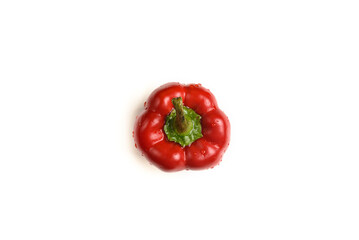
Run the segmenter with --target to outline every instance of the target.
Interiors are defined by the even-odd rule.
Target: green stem
[[[185,115],[183,107],[183,102],[181,97],[177,97],[172,99],[172,104],[173,104],[176,111],[175,126],[174,126],[176,131],[179,133],[183,133],[187,131],[190,127],[190,123],[185,116]]]
[[[201,121],[201,116],[197,114],[194,110],[183,105],[182,97],[172,98],[172,103],[175,109],[174,109],[167,115],[166,120],[164,127],[164,131],[169,141],[175,142],[179,144],[183,147],[188,146],[195,141],[203,136],[201,130],[202,132]]]

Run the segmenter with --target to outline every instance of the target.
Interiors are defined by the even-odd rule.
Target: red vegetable
[[[134,135],[136,145],[148,160],[163,170],[168,171],[177,171],[185,169],[205,169],[213,167],[219,163],[229,144],[230,136],[230,124],[228,118],[218,107],[214,96],[209,90],[204,88],[199,84],[195,84],[185,85],[177,83],[168,83],[156,89],[149,97],[144,111],[138,116],[135,124]]]

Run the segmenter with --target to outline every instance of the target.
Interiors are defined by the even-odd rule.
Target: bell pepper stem
[[[172,99],[172,103],[175,109],[176,113],[175,124],[175,128],[178,133],[183,133],[187,131],[190,126],[190,124],[188,120],[186,119],[183,107],[183,102],[181,97],[177,97]]]
[[[164,126],[164,131],[169,141],[175,142],[179,144],[183,147],[187,146],[203,136],[201,130],[201,121],[200,123],[201,116],[197,114],[194,110],[188,107],[183,105],[182,97],[172,98],[172,102],[174,109],[168,114],[166,118],[166,122]]]

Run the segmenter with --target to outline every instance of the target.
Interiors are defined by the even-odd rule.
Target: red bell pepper
[[[168,83],[154,90],[145,104],[145,110],[137,117],[135,125],[134,134],[135,144],[146,157],[151,162],[164,171],[177,171],[185,169],[194,169],[194,170],[211,168],[217,165],[220,161],[229,144],[230,136],[230,124],[227,116],[219,109],[214,96],[209,90],[204,88],[199,84],[193,84],[185,85],[177,83]]]

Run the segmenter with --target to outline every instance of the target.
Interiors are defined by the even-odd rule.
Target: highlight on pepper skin
[[[136,148],[153,164],[164,171],[197,170],[212,168],[219,164],[230,142],[230,123],[228,118],[218,107],[217,101],[212,93],[207,89],[198,84],[183,84],[172,82],[163,85],[153,91],[146,102],[143,111],[136,119],[133,135]]]

